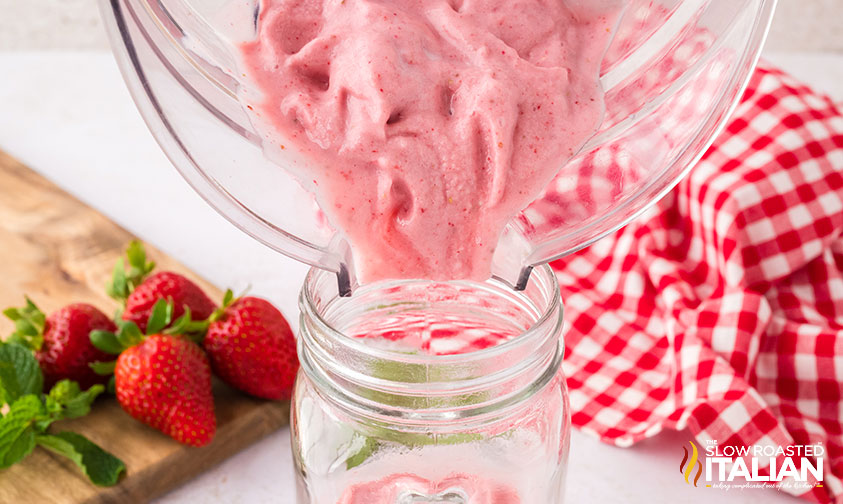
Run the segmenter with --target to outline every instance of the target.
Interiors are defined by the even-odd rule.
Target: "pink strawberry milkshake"
[[[482,280],[490,277],[492,257],[500,235],[509,221],[538,196],[543,188],[598,128],[603,116],[603,95],[599,80],[600,65],[623,6],[623,0],[262,0],[256,39],[241,46],[247,84],[240,93],[270,155],[282,160],[313,193],[329,220],[349,240],[361,283],[390,278],[465,279]]]
[[[337,504],[362,504],[415,502],[458,502],[452,497],[446,501],[450,493],[461,496],[467,493],[471,495],[470,500],[465,504],[523,504],[514,491],[488,481],[479,481],[478,478],[464,475],[454,475],[443,481],[435,483],[411,474],[396,474],[378,481],[352,486],[344,494]]]

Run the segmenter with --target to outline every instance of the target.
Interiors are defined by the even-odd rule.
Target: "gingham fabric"
[[[667,429],[689,429],[704,447],[706,440],[716,440],[720,446],[822,444],[826,447],[823,486],[800,492],[802,497],[813,502],[843,502],[843,287],[843,115],[830,100],[765,64],[758,69],[727,129],[689,176],[653,209],[622,230],[588,248],[554,263],[566,308],[566,351],[564,368],[568,377],[574,426],[607,442],[625,447]]]

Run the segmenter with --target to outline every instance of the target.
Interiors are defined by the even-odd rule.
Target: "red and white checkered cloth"
[[[688,177],[654,208],[621,231],[555,263],[566,307],[566,354],[564,364],[570,390],[574,426],[607,442],[625,447],[665,429],[689,429],[701,443],[716,439],[719,445],[825,445],[824,485],[800,495],[814,502],[843,502],[843,251],[843,114],[833,103],[783,73],[763,65],[758,70],[727,129]]]

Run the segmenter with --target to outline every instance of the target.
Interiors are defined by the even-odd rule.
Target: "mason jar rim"
[[[514,347],[526,346],[530,343],[534,343],[543,336],[540,329],[548,325],[558,308],[558,319],[557,324],[561,325],[563,309],[557,281],[555,274],[549,265],[545,264],[535,268],[529,282],[542,281],[551,291],[547,307],[541,310],[541,315],[524,331],[516,337],[496,345],[475,351],[456,354],[440,355],[421,353],[410,354],[396,350],[391,350],[370,345],[363,339],[351,337],[336,329],[325,318],[313,301],[316,284],[320,279],[333,273],[323,269],[312,267],[307,273],[300,295],[299,303],[302,316],[307,315],[324,331],[331,335],[350,349],[372,357],[415,364],[434,364],[464,363],[468,361],[483,360],[511,352]],[[508,283],[494,277],[485,283],[493,282],[511,290]],[[423,280],[400,280],[393,283],[425,283],[431,281]],[[564,352],[564,337],[559,337],[560,350]],[[354,300],[353,296],[341,300]],[[362,291],[371,286],[361,286]],[[450,283],[459,284],[463,281],[455,281]],[[360,295],[356,290],[354,295]]]
[[[298,346],[302,373],[312,381],[322,396],[351,412],[388,422],[399,421],[427,428],[444,423],[471,418],[481,422],[503,414],[523,403],[557,376],[564,351],[562,335],[562,307],[557,280],[551,268],[547,265],[537,268],[525,291],[515,291],[502,280],[441,282],[418,280],[401,280],[381,282],[358,287],[352,297],[341,297],[330,272],[312,269],[308,275],[300,295],[301,318]],[[397,286],[428,286],[432,289],[466,288],[470,298],[485,290],[487,297],[467,306],[481,313],[498,314],[491,302],[503,303],[510,310],[526,316],[520,323],[528,326],[515,337],[488,348],[449,355],[415,353],[378,347],[364,338],[355,338],[336,328],[324,312],[334,313],[341,320],[346,313],[336,307],[348,308],[351,315],[369,313],[368,308],[381,309],[396,305],[379,303]],[[439,301],[433,294],[430,306],[454,308],[462,305],[451,296]]]

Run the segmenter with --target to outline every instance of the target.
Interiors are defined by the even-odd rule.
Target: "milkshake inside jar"
[[[311,270],[301,294],[300,358],[302,366],[293,398],[292,429],[298,504],[394,504],[432,502],[478,504],[562,503],[570,430],[570,415],[566,388],[560,365],[564,351],[562,339],[562,310],[555,276],[547,265],[534,272],[527,288],[519,293],[498,280],[450,282],[399,280],[361,286],[352,297],[339,297],[335,277],[321,270]]]

